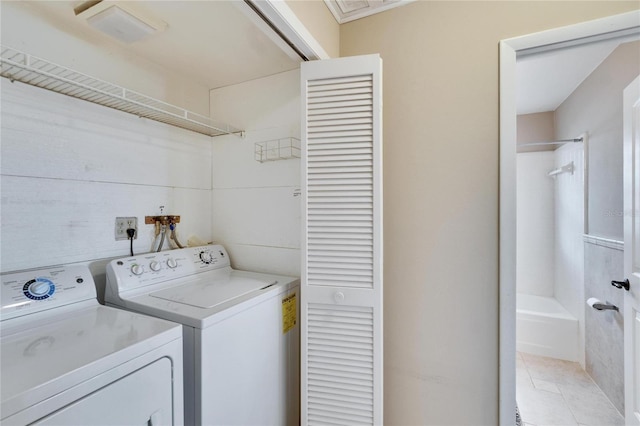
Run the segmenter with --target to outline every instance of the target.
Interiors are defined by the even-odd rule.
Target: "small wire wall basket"
[[[254,151],[254,156],[255,160],[261,163],[269,161],[284,160],[294,158],[300,158],[300,154],[301,150],[300,145],[300,139],[289,137],[290,138],[285,138],[256,143],[255,142]]]

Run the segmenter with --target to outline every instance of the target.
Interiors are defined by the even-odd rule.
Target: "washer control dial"
[[[159,262],[155,261],[151,261],[149,265],[150,269],[153,271],[158,271],[161,269],[161,265]]]
[[[50,297],[54,294],[55,290],[55,284],[50,280],[46,278],[39,277],[26,282],[23,287],[23,294],[28,298],[34,300],[42,300],[46,299]]]
[[[166,262],[167,266],[172,269],[176,268],[178,265],[176,260],[172,258],[168,258]]]
[[[138,264],[134,264],[131,268],[131,272],[135,275],[140,275],[144,272],[144,268],[143,266]]]
[[[213,262],[213,256],[211,252],[209,251],[201,251],[200,254],[200,258],[204,264],[209,264]]]

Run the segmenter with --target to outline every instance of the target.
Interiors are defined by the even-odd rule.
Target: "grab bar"
[[[587,299],[587,304],[591,307],[595,309],[600,311],[605,310],[610,310],[619,311],[618,307],[608,302],[605,303],[598,299],[594,297]]]

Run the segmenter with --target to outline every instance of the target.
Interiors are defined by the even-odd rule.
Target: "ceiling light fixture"
[[[88,24],[94,28],[114,38],[126,43],[132,43],[142,39],[156,31],[153,27],[122,9],[114,5],[87,19]]]
[[[130,3],[107,1],[88,1],[77,6],[74,11],[78,17],[86,19],[88,25],[124,43],[131,43],[136,42],[158,31],[163,31],[167,26],[166,22],[149,17],[144,14],[140,13],[136,7]]]

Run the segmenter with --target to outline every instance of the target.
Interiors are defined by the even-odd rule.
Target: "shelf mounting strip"
[[[210,118],[118,86],[86,75],[6,46],[0,46],[0,75],[13,81],[17,81],[63,94],[160,122],[209,136],[217,136],[231,134],[244,135],[243,131],[227,124],[217,122]]]

